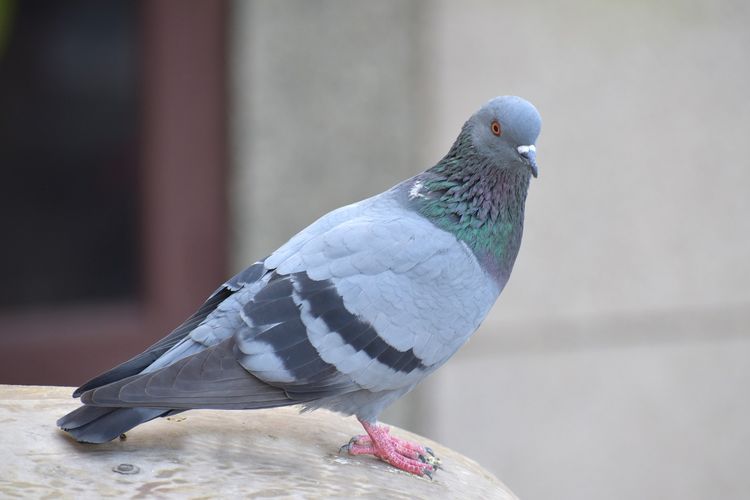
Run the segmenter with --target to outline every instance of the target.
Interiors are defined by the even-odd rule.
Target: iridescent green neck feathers
[[[499,162],[488,159],[473,148],[470,135],[465,128],[449,152],[439,163],[414,179],[409,188],[409,196],[419,212],[439,227],[454,234],[460,240],[466,243],[481,260],[490,259],[504,271],[509,272],[518,251],[523,226],[524,208],[531,173],[525,168],[517,168],[509,162]]]

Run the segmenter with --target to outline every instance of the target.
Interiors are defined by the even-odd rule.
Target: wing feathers
[[[165,368],[152,373],[134,376],[84,393],[81,399],[84,404],[98,406],[138,407],[184,409],[206,408],[221,409],[258,408],[296,404],[302,401],[290,399],[283,389],[271,386],[250,374],[238,363],[234,355],[234,341],[230,339],[200,353],[180,360]]]

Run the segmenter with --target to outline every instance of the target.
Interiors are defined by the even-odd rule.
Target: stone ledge
[[[429,440],[397,428],[392,433],[430,446],[441,459],[444,467],[437,472],[433,481],[416,477],[396,470],[371,457],[353,457],[338,454],[338,448],[362,430],[357,420],[321,410],[301,416],[295,408],[246,411],[194,411],[150,422],[130,431],[126,439],[101,445],[79,444],[55,427],[55,420],[78,405],[71,397],[72,388],[62,387],[0,385],[0,440],[3,450],[0,456],[0,491],[3,495],[27,497],[83,498],[90,497],[168,498],[229,497],[298,497],[345,498],[349,497],[507,499],[516,498],[500,481],[472,460]]]

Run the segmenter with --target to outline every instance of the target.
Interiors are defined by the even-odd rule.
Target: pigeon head
[[[532,174],[535,178],[538,173],[535,154],[535,142],[541,129],[541,118],[535,107],[523,98],[512,96],[500,96],[489,101],[464,124],[458,137],[446,155],[436,165],[405,183],[403,190],[407,193],[411,205],[440,228],[452,233],[471,248],[483,264],[502,280],[508,277],[520,245],[526,197]]]
[[[529,168],[535,178],[538,174],[535,143],[541,129],[541,118],[535,107],[529,102],[519,97],[513,96],[501,96],[492,99],[488,102],[470,118],[466,125],[474,150],[491,163],[502,168]]]

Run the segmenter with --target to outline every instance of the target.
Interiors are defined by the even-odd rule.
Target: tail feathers
[[[66,431],[80,427],[89,423],[112,412],[116,408],[106,407],[102,407],[82,406],[60,418],[56,422],[57,426]]]
[[[125,432],[140,424],[167,414],[172,410],[153,408],[120,408],[104,407],[82,406],[59,419],[56,424],[80,442],[100,444],[113,440]]]

